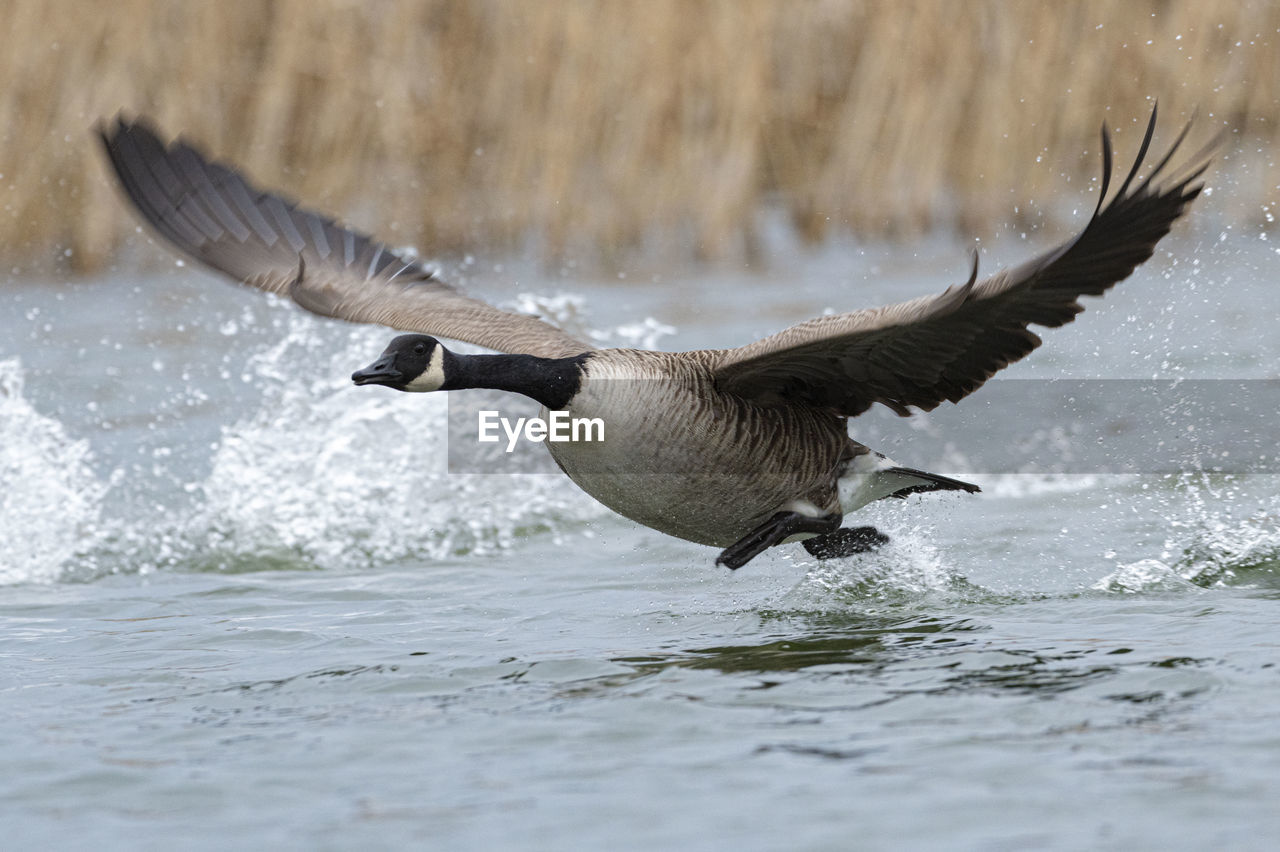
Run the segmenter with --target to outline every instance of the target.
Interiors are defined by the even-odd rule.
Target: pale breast
[[[763,408],[716,391],[706,367],[696,359],[662,353],[607,349],[588,360],[583,385],[568,408],[572,418],[599,418],[605,439],[548,444],[558,464],[580,487],[618,513],[660,531],[692,541],[720,546],[732,544],[791,500],[804,499],[823,507],[836,505],[835,476],[848,443],[842,420],[828,413],[801,407]]]

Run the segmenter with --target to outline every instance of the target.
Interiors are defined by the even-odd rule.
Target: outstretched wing
[[[288,295],[305,309],[327,316],[461,340],[505,352],[562,358],[595,348],[532,316],[510,313],[463,294],[417,262],[402,257],[370,237],[344,227],[324,215],[300,207],[285,197],[258,189],[232,167],[209,161],[199,150],[179,140],[165,145],[146,119],[130,121],[119,115],[114,123],[98,128],[104,148],[127,196],[147,224],[179,251],[214,269],[261,290]]]
[[[1212,144],[1193,157],[1174,177],[1162,179],[1162,173],[1186,135],[1189,124],[1145,180],[1134,183],[1155,131],[1156,113],[1154,108],[1140,151],[1129,174],[1109,203],[1105,203],[1112,170],[1111,144],[1103,126],[1103,181],[1097,209],[1083,231],[1066,243],[1026,263],[977,282],[977,258],[969,281],[938,294],[884,307],[813,319],[738,349],[724,351],[713,372],[719,389],[765,404],[808,403],[853,417],[878,402],[905,416],[912,406],[928,411],[947,399],[954,403],[978,388],[997,371],[1025,356],[1042,342],[1027,326],[1061,327],[1083,310],[1080,295],[1101,295],[1151,256],[1156,245],[1203,187],[1196,181],[1208,166]]]

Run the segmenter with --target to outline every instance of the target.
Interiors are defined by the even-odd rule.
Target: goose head
[[[445,364],[445,348],[435,338],[420,334],[407,334],[395,337],[378,358],[370,365],[353,373],[351,379],[357,385],[379,384],[406,392],[425,392],[439,390],[446,383]]]

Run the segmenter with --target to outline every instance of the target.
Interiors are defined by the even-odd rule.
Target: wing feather
[[[1208,166],[1215,141],[1192,157],[1179,175],[1164,177],[1163,172],[1186,135],[1189,123],[1146,179],[1136,182],[1156,126],[1154,108],[1138,156],[1118,191],[1106,202],[1112,171],[1112,150],[1107,130],[1102,129],[1103,173],[1099,202],[1087,226],[1071,240],[1023,264],[976,282],[976,268],[966,284],[899,304],[810,320],[741,348],[721,352],[713,371],[719,389],[765,404],[807,403],[853,417],[878,402],[905,416],[915,409],[930,410],[945,401],[955,402],[977,389],[997,371],[1027,355],[1042,342],[1028,325],[1055,327],[1071,322],[1084,308],[1077,299],[1084,295],[1100,296],[1151,256],[1155,246],[1201,191],[1200,177]]]
[[[555,358],[578,354],[594,348],[533,316],[504,311],[466,295],[438,279],[434,271],[401,256],[369,236],[344,227],[327,216],[298,206],[291,198],[258,189],[234,168],[208,160],[198,149],[178,139],[167,146],[147,120],[120,117],[99,129],[103,146],[125,193],[144,221],[177,250],[203,264],[258,289],[292,297],[300,306],[322,315],[462,340],[501,351]]]

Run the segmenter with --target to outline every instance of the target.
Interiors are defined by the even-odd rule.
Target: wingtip
[[[1095,218],[1101,212],[1107,198],[1113,167],[1113,151],[1107,126],[1105,120],[1101,127],[1101,143],[1103,162],[1103,172],[1098,201],[1094,213]]]
[[[127,129],[128,123],[125,110],[121,108],[112,116],[103,116],[98,118],[91,127],[91,131],[97,134],[104,143],[110,144]]]
[[[1138,153],[1130,170],[1117,192],[1117,197],[1124,197],[1140,171],[1149,149],[1155,132],[1157,113],[1157,109],[1154,105]]]
[[[126,108],[122,108],[110,117],[102,117],[97,120],[93,127],[104,139],[113,140],[135,133],[140,133],[154,137],[158,140],[163,139],[158,124],[145,114],[131,114]]]

